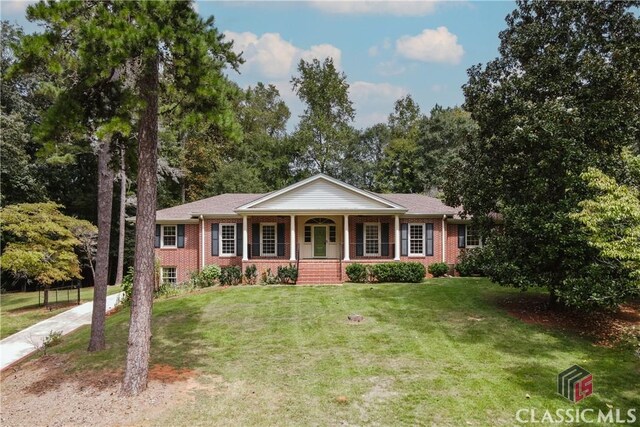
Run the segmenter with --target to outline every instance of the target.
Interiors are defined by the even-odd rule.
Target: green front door
[[[314,240],[313,244],[314,252],[314,257],[326,257],[327,241],[327,235],[326,226],[314,226]]]

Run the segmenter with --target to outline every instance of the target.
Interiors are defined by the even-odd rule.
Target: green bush
[[[370,270],[369,266],[358,263],[354,263],[346,266],[346,273],[348,277],[351,282],[362,283],[369,281]]]
[[[244,275],[245,281],[247,284],[252,285],[256,284],[257,278],[257,268],[255,264],[246,267]]]
[[[484,270],[485,262],[483,259],[483,248],[474,248],[472,249],[462,249],[455,268],[461,276],[484,275]]]
[[[294,284],[297,282],[298,274],[298,269],[294,265],[290,264],[289,266],[278,266],[277,273],[276,277],[279,283],[286,284]]]
[[[374,280],[378,282],[392,282],[415,283],[422,282],[426,274],[426,270],[423,264],[415,262],[393,262],[391,263],[383,263],[373,265],[371,273]]]
[[[215,286],[221,274],[221,268],[217,265],[210,265],[205,267],[202,271],[198,272],[191,272],[189,284],[194,288],[203,288],[208,287]]]
[[[270,285],[278,283],[278,279],[277,278],[272,272],[270,268],[268,268],[262,273],[261,278],[261,284],[266,285]]]
[[[433,277],[441,277],[448,273],[449,269],[448,265],[446,263],[442,262],[437,262],[439,263],[434,263],[428,266],[428,272],[433,275]]]
[[[226,266],[221,268],[220,281],[221,285],[225,286],[234,285],[238,285],[242,280],[242,272],[241,267],[237,266]]]

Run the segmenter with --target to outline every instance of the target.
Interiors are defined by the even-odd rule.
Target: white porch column
[[[296,244],[295,222],[295,217],[294,215],[290,215],[290,261],[295,261],[296,259],[296,248],[297,242]]]
[[[243,256],[242,257],[242,261],[249,261],[248,254],[248,220],[247,215],[243,216],[243,233],[242,240],[243,248],[242,252]]]
[[[395,215],[394,239],[394,260],[399,261],[400,259],[400,222],[399,215]]]
[[[350,259],[349,248],[349,217],[345,213],[343,222],[344,224],[344,230],[343,234],[344,248],[343,260],[345,261],[349,261]]]

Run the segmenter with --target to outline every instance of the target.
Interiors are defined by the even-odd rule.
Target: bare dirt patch
[[[508,314],[530,324],[535,324],[557,329],[566,330],[591,339],[598,345],[607,346],[614,346],[634,335],[640,334],[640,301],[622,305],[617,312],[611,312],[596,310],[579,310],[564,308],[552,308],[549,304],[547,296],[541,295],[521,294],[523,295],[505,297],[496,301],[498,306],[506,310]]]
[[[140,395],[132,398],[125,398],[119,395],[122,376],[122,370],[73,373],[65,372],[67,362],[65,357],[56,355],[39,358],[3,372],[1,382],[2,390],[0,410],[0,426],[31,426],[35,425],[62,426],[90,425],[95,426],[114,426],[152,424],[168,410],[193,398],[191,391],[201,387],[196,380],[194,371],[184,369],[177,369],[168,365],[153,365],[150,370],[148,389]]]

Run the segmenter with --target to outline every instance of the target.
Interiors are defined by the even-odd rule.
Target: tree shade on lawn
[[[574,410],[588,408],[608,410],[607,404],[626,410],[639,404],[637,358],[629,350],[594,346],[592,342],[574,334],[527,324],[510,316],[496,303],[505,298],[522,298],[520,291],[501,287],[479,278],[432,279],[420,284],[345,285],[340,287],[258,287],[232,288],[156,301],[153,310],[152,365],[169,365],[176,368],[193,370],[198,386],[191,399],[165,411],[157,425],[310,425],[369,424],[392,425],[516,425],[516,411],[521,408]],[[52,352],[69,355],[69,371],[100,372],[119,368],[125,356],[128,314],[125,310],[107,319],[107,338],[114,345],[97,355],[83,352],[87,328],[72,335]],[[594,394],[575,405],[556,393],[556,374],[577,363],[594,375]],[[353,325],[346,317],[355,313],[365,316],[363,321]]]

